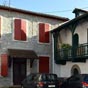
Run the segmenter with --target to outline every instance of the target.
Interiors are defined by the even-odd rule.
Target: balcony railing
[[[86,58],[84,59],[87,59],[88,57],[88,44],[86,42],[85,44],[81,44],[77,47],[75,47],[67,49],[59,49],[58,52],[58,58],[59,60],[63,60],[70,61],[68,60],[72,61],[72,59],[80,59],[78,60]]]

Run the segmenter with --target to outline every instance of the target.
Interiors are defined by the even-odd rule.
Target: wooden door
[[[21,84],[22,80],[26,77],[26,59],[22,58],[14,58],[13,61],[13,83],[14,85],[18,85]]]

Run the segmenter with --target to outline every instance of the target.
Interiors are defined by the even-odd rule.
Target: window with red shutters
[[[49,73],[49,57],[44,56],[40,56],[39,59],[39,72],[42,73]]]
[[[41,23],[39,23],[39,42],[45,43],[49,43],[49,24]]]
[[[8,74],[8,58],[7,54],[2,54],[1,57],[1,75],[3,76],[7,76]]]
[[[27,37],[26,32],[26,21],[21,19],[15,19],[14,22],[14,39],[17,40],[26,41]]]

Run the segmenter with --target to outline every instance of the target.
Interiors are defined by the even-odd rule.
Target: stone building
[[[5,6],[0,6],[0,86],[14,85],[19,85],[24,78],[29,74],[35,72],[45,72],[47,73],[52,72],[52,59],[51,43],[52,45],[50,31],[51,30],[55,28],[58,27],[59,24],[63,22],[68,20],[67,18],[61,17],[45,14],[28,11]]]

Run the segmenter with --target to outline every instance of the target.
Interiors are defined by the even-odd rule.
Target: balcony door
[[[73,47],[75,47],[73,48],[78,47],[79,41],[79,37],[77,33],[73,35]]]
[[[77,48],[79,44],[79,38],[77,33],[73,35],[73,56],[75,57],[77,54]]]

